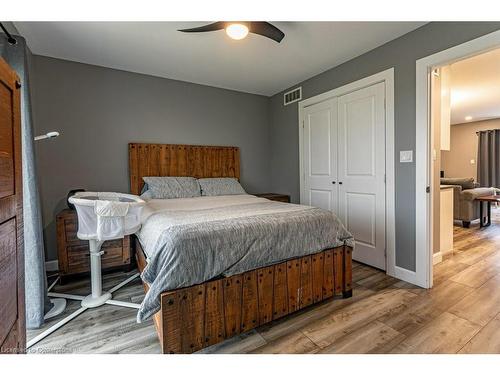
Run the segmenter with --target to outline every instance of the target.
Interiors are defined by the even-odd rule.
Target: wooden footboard
[[[271,266],[257,269],[229,277],[217,279],[189,287],[163,292],[161,296],[161,309],[154,318],[163,353],[192,353],[236,335],[277,319],[315,303],[337,296],[345,298],[352,296],[352,249],[346,245],[311,255],[290,260]],[[141,273],[146,264],[145,256],[138,240],[135,240],[137,262]]]

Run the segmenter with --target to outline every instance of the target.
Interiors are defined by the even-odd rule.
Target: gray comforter
[[[137,319],[139,323],[151,316],[160,309],[159,294],[164,291],[201,283],[221,275],[229,276],[296,257],[302,256],[345,244],[354,247],[354,241],[351,235],[332,212],[308,206],[282,203],[247,195],[228,197],[206,197],[186,199],[187,205],[174,205],[155,210],[146,218],[138,235],[148,259],[148,263],[141,276],[150,286],[138,313]]]

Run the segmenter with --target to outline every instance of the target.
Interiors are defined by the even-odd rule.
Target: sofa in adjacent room
[[[480,218],[480,209],[479,202],[474,199],[483,196],[494,195],[497,190],[496,188],[491,188],[479,187],[478,183],[474,182],[474,178],[441,178],[441,185],[449,185],[453,186],[454,192],[454,220],[461,220],[463,227],[468,228],[470,225],[471,221],[476,220]]]

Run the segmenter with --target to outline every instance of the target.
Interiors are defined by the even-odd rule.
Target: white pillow
[[[244,190],[236,178],[204,178],[202,179],[198,179],[199,184],[201,188],[201,192],[202,196],[210,196],[233,195],[237,195],[246,194],[245,190]]]
[[[201,196],[200,186],[197,180],[192,177],[143,177],[144,182],[148,185],[148,191],[150,191],[153,199],[161,199],[184,198],[198,197]]]

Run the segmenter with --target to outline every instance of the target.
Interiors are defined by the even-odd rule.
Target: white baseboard
[[[441,262],[442,262],[442,253],[440,252],[438,252],[433,254],[433,265],[435,265]]]
[[[54,271],[58,271],[58,260],[51,260],[53,261],[49,261],[45,262],[45,265],[46,271],[52,272]]]

